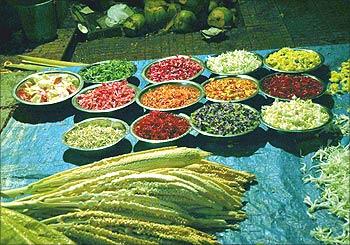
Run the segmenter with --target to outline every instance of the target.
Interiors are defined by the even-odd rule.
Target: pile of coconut
[[[148,33],[160,33],[169,32],[186,33],[206,29],[212,27],[224,30],[232,28],[236,25],[236,9],[235,7],[237,0],[142,0],[117,1],[105,0],[115,5],[110,6],[107,12],[109,17],[106,24],[117,24],[121,26],[126,36],[137,36],[144,35]]]

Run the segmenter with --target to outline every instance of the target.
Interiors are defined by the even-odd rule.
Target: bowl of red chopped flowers
[[[314,99],[323,95],[326,90],[326,84],[318,78],[314,76],[307,74],[293,74],[275,73],[264,77],[260,80],[259,85],[260,91],[267,96],[273,98],[286,101],[298,98],[305,100],[310,99]]]
[[[91,113],[106,113],[115,111],[126,107],[134,102],[139,92],[139,88],[134,85],[129,83],[125,80],[108,83],[105,83],[94,85],[87,87],[80,91],[77,95],[72,98],[72,103],[75,108],[81,111]]]
[[[84,83],[81,77],[77,74],[71,72],[65,71],[48,71],[44,72],[41,72],[30,75],[18,83],[14,88],[12,94],[15,99],[19,102],[31,106],[47,106],[59,103],[65,101],[70,98],[77,94],[83,87]]]
[[[190,132],[191,128],[188,117],[182,114],[178,115],[166,112],[156,111],[151,111],[150,113],[143,116],[137,119],[132,123],[130,133],[136,138],[141,141],[151,143],[165,143],[177,140],[185,136]]]
[[[199,59],[190,56],[182,55],[178,55],[176,56],[172,56],[157,60],[149,64],[143,69],[142,74],[143,79],[150,83],[159,83],[168,81],[173,80],[192,80],[196,78],[201,75],[205,68],[203,62]]]

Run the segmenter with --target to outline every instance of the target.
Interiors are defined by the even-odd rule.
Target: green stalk
[[[74,196],[68,196],[70,197],[65,197],[63,202],[68,202],[66,201],[73,202],[86,201],[93,198],[93,197]],[[55,198],[49,198],[45,199],[45,203],[61,203],[63,199],[61,198],[63,197],[59,197]]]
[[[63,61],[47,59],[45,58],[34,57],[22,55],[19,55],[17,56],[23,60],[29,61],[33,63],[37,63],[37,62],[48,65],[63,66],[61,67],[72,66],[84,66],[88,65],[88,64],[72,62]]]
[[[41,62],[37,62],[25,60],[21,60],[22,63],[27,64],[37,65],[41,66],[50,67],[58,67],[62,68],[65,66],[56,65],[52,64],[48,64]]]
[[[36,200],[40,200],[42,199],[38,199],[44,194],[36,194],[32,195],[29,195],[15,200],[17,201],[21,201]]]
[[[53,191],[57,188],[67,183],[79,180],[90,179],[95,178],[110,173],[122,170],[143,172],[151,169],[169,167],[180,168],[200,161],[204,157],[211,155],[207,152],[189,148],[181,147],[176,149],[168,148],[162,148],[156,151],[147,151],[137,154],[129,154],[124,157],[114,157],[105,159],[85,166],[67,170],[62,173],[56,174],[42,179],[29,185],[25,194],[33,194]]]
[[[18,64],[6,63],[5,61],[4,67],[6,68],[10,68],[23,70],[34,71],[41,71],[47,68],[47,67],[37,65],[23,64]]]
[[[44,224],[49,224],[62,223],[63,221],[61,219],[62,215],[57,216],[51,217],[40,221]]]
[[[12,198],[22,195],[26,194],[27,190],[28,190],[28,186],[24,186],[26,187],[22,187],[14,189],[4,190],[0,191],[0,196],[3,197],[8,198]]]
[[[1,206],[6,208],[13,209],[23,209],[21,210],[28,209],[32,210],[35,209],[51,209],[70,208],[78,208],[82,205],[78,203],[68,203],[70,202],[64,203],[49,203],[34,201],[28,201],[18,202],[14,201],[12,202],[5,202],[1,203]]]
[[[57,225],[52,225],[50,226],[62,232],[67,236],[74,240],[78,240],[80,244],[89,244],[118,245],[119,243],[113,241],[105,237],[89,232],[82,231],[78,229],[74,226],[68,226],[65,224],[61,224]]]

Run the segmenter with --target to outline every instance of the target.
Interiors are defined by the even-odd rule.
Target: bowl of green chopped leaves
[[[127,123],[121,120],[112,118],[102,117],[98,117],[96,118],[90,118],[75,124],[74,126],[63,134],[62,139],[63,144],[74,150],[85,153],[99,153],[108,152],[112,148],[126,136],[129,130],[129,127]]]
[[[94,63],[90,65],[83,67],[78,73],[86,83],[93,84],[100,83],[117,81],[126,79],[132,76],[136,73],[137,69],[136,65],[132,61],[118,60],[108,60]]]

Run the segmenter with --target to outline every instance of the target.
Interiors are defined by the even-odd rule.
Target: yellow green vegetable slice
[[[1,231],[0,244],[40,244],[63,244],[67,245],[75,243],[61,233],[36,220],[32,218],[9,209],[1,207]]]

